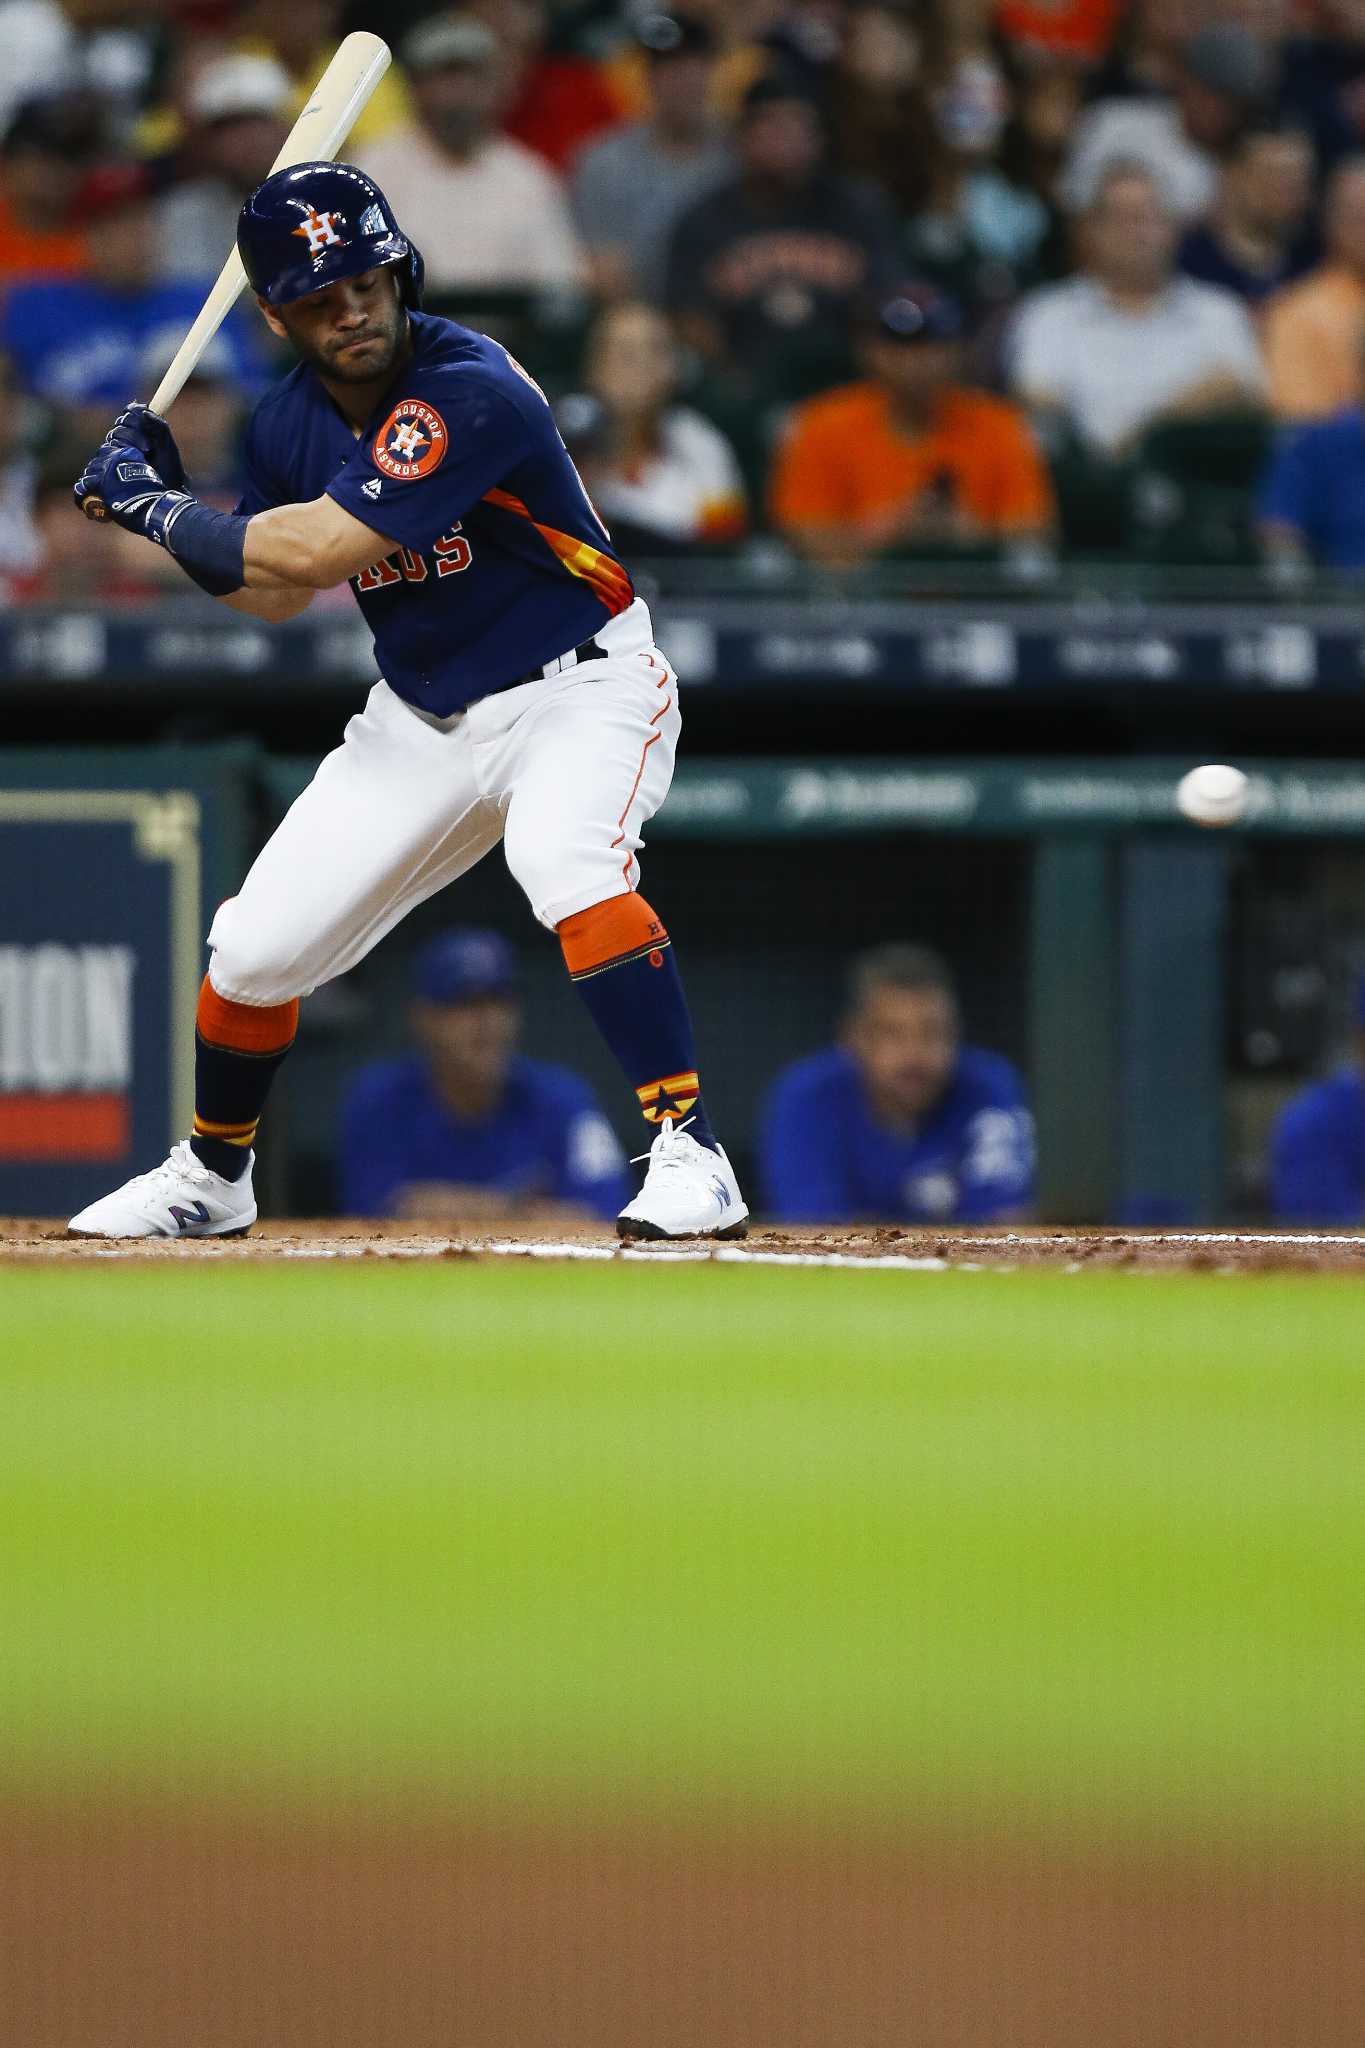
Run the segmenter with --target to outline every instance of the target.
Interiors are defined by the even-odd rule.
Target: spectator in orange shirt
[[[1301,281],[1272,298],[1265,316],[1264,345],[1272,409],[1284,421],[1324,419],[1362,398],[1361,362],[1365,348],[1365,156],[1342,161],[1331,176],[1324,203],[1325,262]]]
[[[19,109],[0,146],[0,289],[44,279],[82,274],[86,261],[86,236],[83,224],[70,218],[73,201],[99,147],[101,122],[97,106],[87,94],[73,93],[29,101]]]
[[[862,334],[861,352],[868,379],[809,400],[796,409],[776,466],[771,498],[775,523],[796,548],[828,567],[849,567],[887,550],[1042,540],[1051,528],[1054,508],[1047,472],[1024,416],[1011,404],[959,384],[962,313],[955,301],[923,284],[908,284],[878,303]]]

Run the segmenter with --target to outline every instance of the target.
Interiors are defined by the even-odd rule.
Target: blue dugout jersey
[[[504,1095],[492,1114],[477,1123],[457,1119],[437,1096],[424,1060],[414,1056],[375,1063],[363,1069],[352,1084],[343,1114],[340,1172],[342,1206],[348,1215],[383,1216],[391,1212],[400,1189],[415,1182],[440,1182],[498,1190],[517,1202],[552,1200],[576,1204],[603,1218],[614,1217],[628,1198],[624,1162],[619,1144],[587,1084],[565,1069],[517,1055],[511,1062]]]
[[[1002,1056],[964,1046],[947,1090],[912,1133],[891,1132],[873,1119],[856,1062],[848,1052],[835,1047],[798,1062],[778,1078],[765,1103],[760,1142],[765,1211],[776,1222],[899,1222],[933,1225],[986,1223],[1033,1203],[1035,1156],[1033,1123],[1018,1074]]]
[[[1288,1103],[1276,1123],[1272,1141],[1272,1203],[1275,1222],[1295,1226],[1322,1224],[1357,1225],[1365,1221],[1365,1079],[1355,1067],[1349,1067],[1303,1090]]]
[[[267,394],[255,411],[247,437],[247,487],[237,509],[248,514],[327,495],[376,533],[376,562],[351,581],[375,642],[379,668],[392,690],[422,710],[444,717],[522,678],[587,639],[634,600],[633,587],[583,489],[542,392],[498,343],[439,317],[411,314],[413,354],[357,438],[311,369],[301,363]],[[385,559],[380,537],[400,544]]]

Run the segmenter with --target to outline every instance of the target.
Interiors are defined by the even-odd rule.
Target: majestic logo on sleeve
[[[423,477],[435,469],[444,457],[448,444],[447,430],[441,416],[431,407],[417,399],[405,399],[395,407],[377,434],[372,451],[372,458],[377,468],[392,479],[407,480]]]
[[[310,207],[309,214],[300,225],[292,230],[292,234],[305,238],[308,242],[310,256],[317,256],[327,247],[344,245],[345,237],[337,232],[338,223],[344,225],[344,217],[338,212],[331,210],[319,214],[315,207]]]

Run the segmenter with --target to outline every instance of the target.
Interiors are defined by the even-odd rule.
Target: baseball
[[[1196,824],[1206,827],[1222,827],[1236,822],[1244,813],[1249,789],[1248,777],[1240,770],[1229,765],[1211,764],[1194,768],[1181,779],[1176,792],[1176,801],[1182,814]]]

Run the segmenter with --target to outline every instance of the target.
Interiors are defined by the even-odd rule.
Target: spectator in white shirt
[[[557,414],[596,506],[626,553],[688,550],[738,539],[747,524],[746,496],[737,460],[723,433],[700,413],[675,401],[680,372],[679,352],[667,319],[656,309],[641,302],[619,302],[601,312],[587,342],[585,395],[563,402]]]
[[[549,289],[577,286],[585,266],[560,179],[543,158],[497,130],[508,87],[507,61],[489,27],[470,15],[446,14],[421,22],[403,43],[401,56],[416,113],[415,121],[388,132],[356,155],[361,165],[377,182],[423,251],[428,286],[438,292],[472,287],[492,290]]]
[[[1062,419],[1089,448],[1100,453],[1123,456],[1154,424],[1258,405],[1263,397],[1263,370],[1254,331],[1241,301],[1230,292],[1181,277],[1174,270],[1179,222],[1151,174],[1140,166],[1114,166],[1105,174],[1081,226],[1081,274],[1025,296],[1014,320],[1009,343],[1012,388],[1045,427],[1049,417]]]

